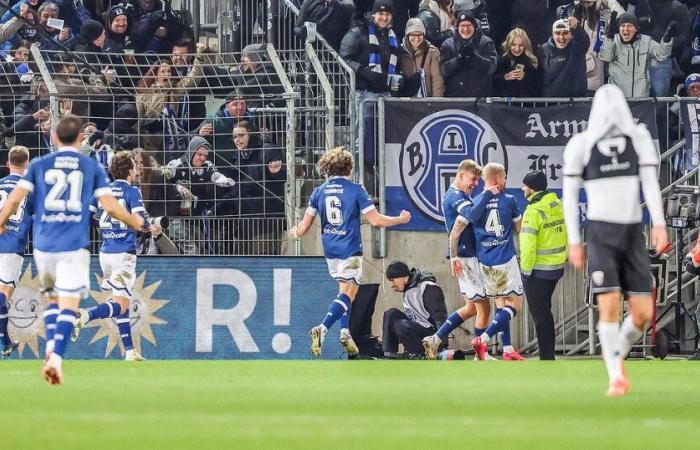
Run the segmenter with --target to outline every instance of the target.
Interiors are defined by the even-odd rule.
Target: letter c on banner
[[[495,142],[491,142],[484,145],[482,152],[481,159],[483,166],[491,162],[497,162],[503,164],[507,173],[509,168],[508,159],[508,155],[505,146],[500,146]],[[499,156],[498,152],[500,147],[501,151]]]

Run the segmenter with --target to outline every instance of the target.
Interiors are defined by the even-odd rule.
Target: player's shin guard
[[[77,312],[69,309],[65,309],[61,311],[56,320],[56,329],[54,337],[55,344],[54,345],[54,353],[63,358],[66,350],[67,344],[74,326],[77,320]]]
[[[8,311],[7,301],[6,297],[4,293],[0,293],[0,340],[4,346],[9,345],[11,341],[7,331],[8,325],[9,316]]]
[[[129,314],[129,310],[128,310],[117,317],[117,324],[120,335],[125,352],[126,351],[133,349],[133,345],[131,331],[130,321]]]
[[[121,313],[121,307],[119,303],[113,302],[105,302],[87,311],[88,315],[88,322],[93,320],[109,318],[119,316]]]
[[[48,352],[53,351],[54,343],[54,337],[56,329],[56,323],[57,317],[59,313],[59,309],[57,303],[48,303],[46,310],[44,312],[44,318],[46,338],[46,351]]]
[[[600,321],[598,324],[598,332],[603,356],[609,377],[611,382],[622,376],[622,366],[621,368],[622,357],[620,347],[620,327],[618,322],[606,322]]]
[[[636,327],[633,322],[631,316],[627,316],[623,322],[620,331],[620,355],[623,360],[629,353],[632,346],[644,335],[644,330]]]
[[[442,340],[443,340],[455,329],[464,322],[464,318],[463,320],[456,310],[455,312],[451,313],[446,320],[440,327],[435,334]]]
[[[322,323],[328,330],[344,313],[348,312],[351,306],[351,302],[350,298],[346,295],[341,293],[337,297],[331,304],[327,313]]]

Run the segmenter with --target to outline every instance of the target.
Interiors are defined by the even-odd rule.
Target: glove
[[[381,91],[385,91],[387,86],[387,75],[384,71],[380,73],[372,71],[368,66],[362,68],[360,72],[363,78],[372,86],[377,90]]]
[[[101,140],[104,138],[104,132],[97,130],[88,138],[88,142],[92,147],[96,141]]]
[[[618,31],[617,18],[617,12],[615,11],[614,10],[611,14],[608,28],[607,37],[612,40],[613,40]]]
[[[220,177],[215,183],[216,185],[220,187],[232,187],[235,185],[235,181],[233,179],[226,177]]]
[[[460,51],[459,55],[461,59],[467,59],[474,55],[475,51],[474,46],[471,41],[469,41],[464,43],[460,49]]]
[[[663,36],[662,37],[662,42],[669,42],[673,39],[672,38],[678,35],[678,31],[676,30],[676,26],[677,22],[675,20],[671,20],[668,25]]]

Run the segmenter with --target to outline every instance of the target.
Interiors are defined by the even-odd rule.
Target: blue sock
[[[125,351],[133,349],[133,344],[131,334],[131,330],[129,314],[129,309],[126,312],[118,316],[117,317],[117,324],[120,335]]]
[[[102,319],[119,316],[121,312],[121,308],[119,304],[115,302],[105,302],[87,311],[88,315],[88,322],[97,319]]]
[[[322,323],[328,330],[344,313],[348,311],[351,305],[350,299],[347,295],[343,294],[339,294],[336,299],[332,302],[324,319]]]
[[[53,341],[56,328],[56,321],[59,311],[57,303],[49,303],[44,313],[45,332],[46,342],[48,343]]]
[[[4,346],[8,346],[11,340],[10,339],[7,331],[8,325],[8,317],[9,319],[8,310],[5,294],[0,292],[0,339]]]
[[[77,319],[77,312],[72,310],[64,309],[59,314],[56,321],[56,329],[54,337],[55,344],[54,347],[54,353],[63,358],[66,350],[67,344]]]
[[[346,328],[344,329],[349,329],[349,324],[351,315],[352,307],[352,301],[348,306],[348,310],[341,316],[339,320],[341,329]]]
[[[451,313],[446,320],[440,327],[435,334],[442,340],[443,340],[455,329],[464,322],[464,321],[456,310],[455,312]]]
[[[474,335],[477,337],[481,336],[481,334],[483,334],[485,330],[485,328],[480,328],[475,326],[474,329]]]
[[[496,311],[494,318],[491,323],[488,327],[484,332],[490,338],[495,336],[498,332],[503,330],[505,327],[509,327],[511,318],[515,316],[510,313],[513,308],[507,307]]]
[[[504,347],[512,345],[511,341],[511,337],[510,322],[515,316],[517,312],[514,308],[508,306],[498,311],[506,310],[512,312],[512,315],[509,320],[505,323],[500,324],[502,325],[500,330],[501,334],[501,342]]]

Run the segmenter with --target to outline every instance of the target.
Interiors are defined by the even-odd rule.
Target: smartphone
[[[524,71],[524,64],[516,64],[515,69],[515,70]]]

